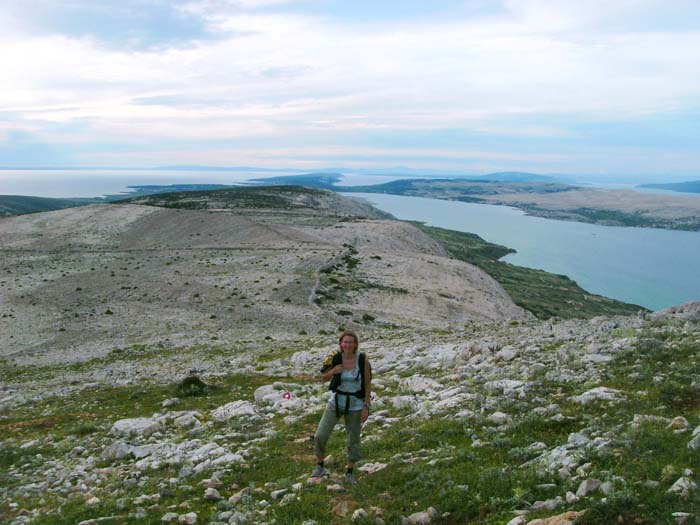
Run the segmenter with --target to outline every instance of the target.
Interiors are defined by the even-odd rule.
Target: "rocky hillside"
[[[700,516],[697,480],[700,459],[700,302],[656,313],[586,319],[538,321],[515,305],[494,279],[472,265],[446,257],[446,248],[409,224],[368,215],[369,211],[315,192],[313,205],[294,192],[215,201],[187,196],[143,204],[98,205],[0,220],[0,522],[15,525],[161,524],[166,523],[289,525],[390,524],[693,524]],[[342,430],[332,436],[327,463],[331,475],[315,484],[308,479],[314,463],[312,437],[329,394],[317,371],[342,326],[357,329],[373,367],[372,411],[363,431],[363,460],[358,465],[358,485],[345,484]]]
[[[474,266],[448,258],[443,247],[412,226],[400,222],[369,217],[384,217],[367,205],[324,191],[246,189],[240,206],[215,192],[215,198],[195,201],[208,210],[189,209],[192,197],[175,201],[176,194],[148,198],[147,202],[167,201],[173,208],[128,204],[106,204],[0,219],[0,251],[2,255],[0,289],[0,356],[34,364],[84,360],[137,344],[188,345],[266,336],[282,340],[298,334],[335,333],[339,326],[360,327],[371,332],[408,326],[449,327],[475,321],[526,320],[530,314],[516,306],[498,283]]]
[[[700,467],[700,303],[668,312],[640,317],[600,318],[589,320],[477,324],[449,331],[421,329],[383,332],[361,342],[374,368],[372,412],[363,432],[364,461],[358,465],[358,485],[343,483],[342,431],[332,438],[328,463],[331,475],[316,485],[308,480],[313,461],[311,437],[329,393],[315,371],[333,345],[334,336],[299,336],[281,343],[264,338],[176,348],[138,345],[77,366],[63,364],[41,367],[4,365],[5,396],[0,449],[0,514],[6,524],[176,523],[247,524],[528,524],[697,523],[700,507],[696,477]]]

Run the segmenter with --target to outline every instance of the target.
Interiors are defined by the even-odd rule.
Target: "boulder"
[[[238,400],[216,408],[211,414],[211,418],[219,422],[223,422],[228,421],[234,418],[257,416],[257,411],[256,406],[247,401],[242,400]]]
[[[142,417],[140,418],[126,419],[120,420],[114,423],[109,433],[116,436],[130,437],[137,436],[147,437],[155,433],[163,430],[162,425],[156,420],[149,418]]]

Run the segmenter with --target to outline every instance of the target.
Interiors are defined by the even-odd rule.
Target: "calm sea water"
[[[0,170],[0,195],[21,195],[59,198],[76,197],[97,197],[114,194],[129,193],[129,186],[148,185],[195,184],[237,184],[251,179],[296,174],[291,172],[264,172],[175,170],[171,171],[163,170]]]
[[[508,207],[379,194],[346,194],[365,198],[381,209],[400,219],[424,221],[429,225],[477,234],[486,240],[515,249],[517,253],[506,256],[503,260],[514,264],[569,276],[588,291],[655,310],[700,299],[700,232],[689,232],[642,228],[612,227],[573,222],[550,220],[526,215],[518,209]]]

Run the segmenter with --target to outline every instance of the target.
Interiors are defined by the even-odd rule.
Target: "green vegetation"
[[[191,191],[179,191],[127,198],[119,202],[132,203],[180,209],[204,210],[213,207],[222,207],[252,209],[276,209],[289,210],[297,208],[307,208],[308,205],[295,202],[295,198],[302,196],[324,195],[322,190],[297,186],[267,186],[263,187],[238,187],[213,190]]]
[[[73,199],[47,198],[30,196],[0,195],[0,216],[8,216],[51,211],[80,206],[97,202],[103,202],[103,199],[81,199],[77,198]]]
[[[427,226],[422,223],[410,222],[428,235],[442,243],[452,257],[476,265],[498,281],[508,293],[516,304],[531,312],[540,319],[546,319],[551,317],[572,318],[588,318],[600,315],[625,315],[634,314],[645,308],[588,293],[566,276],[553,274],[543,271],[516,266],[497,260],[509,253],[514,253],[512,249],[487,242],[474,234]]]

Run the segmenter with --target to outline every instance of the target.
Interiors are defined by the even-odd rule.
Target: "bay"
[[[656,310],[700,299],[700,232],[691,232],[644,228],[603,226],[583,223],[546,219],[527,215],[519,209],[501,206],[381,194],[351,193],[346,196],[362,197],[381,209],[400,219],[421,221],[433,226],[477,234],[485,240],[515,249],[517,253],[506,256],[502,260],[517,265],[544,270],[553,273],[566,275],[590,292]]]

